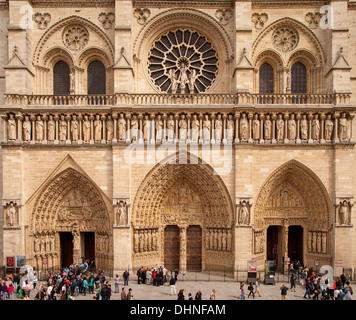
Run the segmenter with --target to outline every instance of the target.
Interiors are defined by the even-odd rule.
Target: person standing
[[[127,300],[132,300],[133,299],[132,288],[130,288],[128,293],[127,296]]]
[[[173,295],[173,292],[175,296],[177,294],[176,291],[175,285],[176,281],[174,277],[171,277],[170,282],[170,294]]]
[[[121,293],[121,300],[127,300],[127,296],[125,290],[125,289],[123,286]]]
[[[129,273],[126,269],[125,272],[123,274],[124,282],[124,286],[128,286],[129,277]]]
[[[196,294],[195,296],[195,300],[202,300],[202,293],[200,289]]]
[[[185,298],[184,289],[180,289],[180,290],[177,296],[178,296],[177,300],[185,300]]]
[[[308,279],[305,285],[306,289],[305,296],[304,294],[304,298],[306,298],[307,294],[309,299],[311,298],[310,294],[311,288],[310,279]]]
[[[119,293],[119,277],[116,273],[115,282],[115,293]]]
[[[83,281],[83,295],[86,296],[86,292],[88,287],[88,282],[86,278],[86,276]]]
[[[280,287],[281,293],[281,298],[282,300],[286,300],[286,299],[288,288],[283,284],[281,288]]]
[[[210,295],[210,300],[215,300],[216,298],[216,293],[215,289],[212,289],[212,291]]]
[[[296,278],[294,273],[291,273],[290,282],[291,288],[290,286],[291,292],[295,292],[296,290]]]

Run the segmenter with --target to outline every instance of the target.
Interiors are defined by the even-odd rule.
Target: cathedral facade
[[[337,265],[352,271],[356,266],[356,233],[354,226],[353,204],[356,191],[355,147],[356,77],[356,3],[348,0],[311,1],[199,0],[195,1],[141,0],[54,1],[50,0],[4,1],[0,2],[1,29],[0,34],[0,73],[1,148],[2,240],[0,250],[3,265],[11,258],[24,257],[26,264],[41,270],[79,263],[82,258],[95,259],[97,267],[112,271],[164,265],[168,268],[193,271],[222,270],[230,272],[247,269],[248,261],[255,261],[259,270],[264,270],[265,260],[274,260],[279,269],[287,268],[290,261],[300,261],[307,266]]]

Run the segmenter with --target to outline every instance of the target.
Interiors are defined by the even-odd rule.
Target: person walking
[[[260,290],[260,283],[259,278],[257,278],[255,284],[255,296],[257,293],[259,297],[261,297]]]
[[[253,283],[251,281],[250,284],[248,288],[249,292],[248,299],[252,293],[253,298],[255,298],[254,291]]]
[[[286,300],[286,299],[288,288],[283,284],[281,288],[280,287],[281,293],[281,298],[282,300]]]
[[[173,295],[173,294],[176,295],[177,293],[176,294],[176,289],[175,285],[176,281],[174,277],[171,277],[170,282],[170,294]]]
[[[309,278],[306,282],[305,286],[306,290],[303,298],[306,298],[307,295],[309,299],[311,298],[310,294],[311,290],[311,284],[310,284],[311,282]]]
[[[88,286],[88,282],[86,278],[86,276],[83,281],[83,295],[86,296],[86,294]]]
[[[245,300],[245,293],[244,284],[245,283],[241,282],[240,289],[240,298],[241,300]]]

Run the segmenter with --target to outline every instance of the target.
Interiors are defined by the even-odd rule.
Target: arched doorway
[[[325,188],[317,176],[308,168],[299,162],[292,160],[283,165],[271,174],[261,188],[255,205],[254,216],[254,253],[261,267],[266,259],[275,260],[278,270],[286,269],[289,262],[299,261],[306,265],[314,265],[315,259],[324,264],[331,263],[331,252],[332,248],[331,241],[331,201]]]
[[[69,264],[78,264],[81,258],[95,259],[95,265],[104,269],[110,267],[112,263],[112,255],[111,234],[107,202],[91,180],[81,173],[71,168],[67,168],[53,178],[41,188],[33,206],[31,221],[31,225],[33,249],[31,253],[33,257],[33,264],[39,269],[65,267]]]
[[[201,270],[232,269],[234,264],[233,243],[233,208],[229,193],[220,177],[214,174],[213,168],[194,156],[188,155],[185,164],[181,164],[182,158],[178,154],[174,154],[156,166],[149,172],[141,183],[134,202],[132,214],[133,236],[133,267],[164,265],[173,267],[179,265],[180,271],[191,270]]]

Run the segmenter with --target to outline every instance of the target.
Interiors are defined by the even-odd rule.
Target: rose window
[[[78,25],[71,25],[66,28],[63,32],[63,42],[69,49],[77,51],[85,47],[87,44],[89,40],[89,34],[87,30],[83,27]]]
[[[151,80],[160,92],[185,94],[183,93],[202,93],[207,91],[212,85],[216,79],[218,68],[218,60],[217,51],[207,37],[195,31],[184,29],[177,29],[174,31],[170,31],[160,36],[152,45],[149,51],[148,62],[148,70]]]
[[[283,52],[289,52],[293,50],[298,44],[299,40],[299,36],[297,31],[293,28],[289,27],[282,27],[277,29],[273,32],[272,39],[274,46],[279,50]]]

